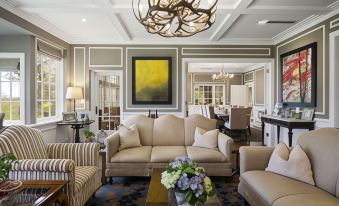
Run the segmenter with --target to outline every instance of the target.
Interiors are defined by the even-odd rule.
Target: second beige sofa
[[[298,144],[303,148],[311,162],[316,187],[284,176],[265,171],[274,148],[260,146],[240,147],[240,165],[241,169],[240,182],[238,190],[241,195],[253,206],[339,206],[339,130],[332,128],[326,128],[304,133],[298,140]]]
[[[129,148],[119,151],[119,131],[107,138],[106,143],[107,148],[106,157],[106,168],[105,173],[106,177],[123,176],[150,176],[153,168],[165,168],[169,162],[174,160],[177,156],[187,156],[198,162],[200,166],[204,167],[208,175],[213,176],[229,176],[233,173],[230,161],[231,155],[231,148],[233,140],[224,134],[219,133],[218,138],[218,150],[196,147],[193,146],[195,129],[199,127],[205,130],[212,130],[216,128],[216,120],[209,119],[200,115],[195,115],[185,118],[179,118],[173,115],[164,115],[157,119],[149,118],[143,115],[136,115],[128,118],[122,123],[129,128],[133,123],[137,125],[138,130],[142,146],[134,148]]]

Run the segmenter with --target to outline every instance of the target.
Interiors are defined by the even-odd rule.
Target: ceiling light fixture
[[[158,34],[164,37],[188,37],[200,32],[204,31],[211,27],[215,21],[216,16],[217,2],[219,0],[132,0],[132,5],[134,14],[137,19],[145,28],[150,34]]]
[[[87,22],[87,19],[86,18],[82,18],[81,20],[83,23]]]
[[[234,76],[234,74],[225,73],[224,69],[224,65],[222,63],[222,67],[220,73],[216,74],[213,74],[212,77],[213,81],[218,80],[220,80],[226,82],[233,78]]]

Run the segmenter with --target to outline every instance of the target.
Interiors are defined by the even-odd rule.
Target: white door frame
[[[339,50],[336,46],[339,41],[339,30],[338,30],[331,33],[330,34],[329,42],[330,48],[330,59],[329,80],[329,126],[339,128],[339,110],[337,107],[339,100],[339,93],[338,95],[339,87],[339,81],[338,83],[337,78],[339,75],[339,59],[338,61],[339,54]]]
[[[275,77],[276,73],[275,64],[275,58],[202,58],[183,58],[182,61],[182,107],[183,115],[185,115],[186,103],[185,105],[186,99],[186,79],[188,68],[188,63],[252,63],[265,64],[267,80],[267,85],[273,85],[268,87],[265,93],[267,98],[265,98],[265,107],[268,114],[272,113],[275,103],[276,90],[275,89]],[[265,143],[269,146],[274,146],[276,137],[275,127],[273,125],[267,126],[267,130],[264,132],[268,133],[268,138],[265,134]]]
[[[91,71],[90,69],[91,75],[91,86],[90,84],[91,98],[90,102],[91,108],[91,117],[96,118],[97,115],[95,110],[97,97],[96,96],[96,92],[95,92],[98,85],[97,84],[97,77],[100,75],[115,75],[119,76],[120,82],[120,121],[124,120],[123,119],[123,92],[124,90],[123,85],[124,87],[123,71],[121,70],[108,70],[92,69]],[[97,126],[94,126],[97,124],[92,124],[91,126],[91,130],[95,130],[94,129],[98,130]]]

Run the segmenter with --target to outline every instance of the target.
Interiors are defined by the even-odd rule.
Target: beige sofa
[[[150,176],[153,168],[165,168],[169,162],[174,160],[177,156],[187,156],[197,161],[199,165],[205,168],[208,175],[213,176],[231,176],[232,170],[230,161],[231,151],[231,147],[233,140],[220,132],[218,136],[218,150],[197,147],[193,147],[194,137],[195,130],[197,126],[206,130],[211,130],[216,128],[216,121],[196,114],[186,118],[179,118],[173,115],[165,115],[155,119],[149,118],[143,115],[138,115],[127,118],[122,124],[129,126],[136,123],[138,130],[142,146],[135,148],[128,148],[118,152],[119,144],[119,133],[117,132],[110,136],[106,140],[107,151],[106,154],[106,169],[105,173],[106,177],[123,176]]]
[[[273,148],[267,147],[240,147],[240,165],[241,169],[240,182],[238,189],[239,193],[253,206],[331,206],[339,206],[339,129],[327,128],[305,133],[299,138],[298,142],[306,152],[311,162],[315,182],[317,186],[312,186],[308,184],[269,172],[264,171],[268,164]]]

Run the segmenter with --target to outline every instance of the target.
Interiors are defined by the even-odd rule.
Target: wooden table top
[[[161,173],[166,169],[160,168],[154,168],[153,171],[146,200],[146,206],[168,206],[168,192],[166,188],[161,183]],[[221,205],[220,201],[216,195],[213,195],[215,196],[209,198],[204,205],[213,206],[217,206]]]

